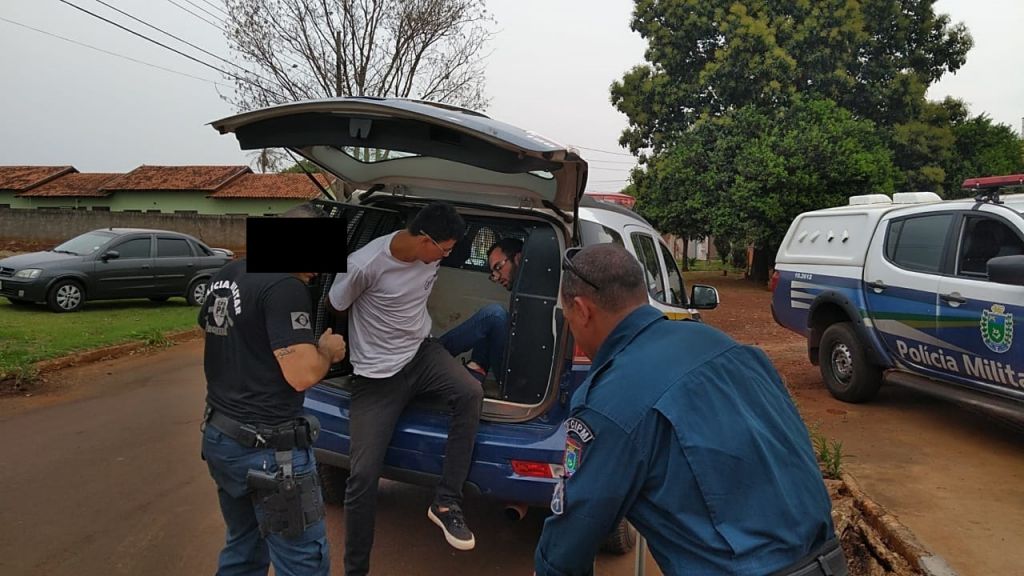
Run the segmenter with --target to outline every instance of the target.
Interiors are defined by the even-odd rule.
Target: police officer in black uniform
[[[332,364],[343,359],[347,348],[342,337],[327,330],[318,340],[312,330],[310,297],[306,285],[316,274],[248,273],[244,259],[229,263],[215,275],[197,320],[205,333],[204,367],[207,380],[207,406],[204,418],[202,452],[218,490],[220,506],[227,528],[226,543],[219,558],[217,575],[266,574],[272,561],[277,575],[328,575],[330,569],[323,505],[316,476],[312,444],[319,427],[315,420],[302,414],[304,391],[321,380]],[[319,215],[315,207],[304,205],[283,214],[290,217],[311,217]]]

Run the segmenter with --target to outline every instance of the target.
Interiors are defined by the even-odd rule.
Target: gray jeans
[[[443,506],[459,503],[462,498],[462,486],[468,476],[482,407],[483,393],[481,386],[455,358],[434,338],[425,339],[413,359],[395,375],[381,379],[356,377],[353,382],[350,415],[350,474],[347,484],[345,500],[346,539],[344,564],[346,576],[361,576],[367,574],[374,535],[377,488],[386,455],[398,418],[409,403],[420,395],[445,399],[452,413],[441,480],[436,490],[435,502]]]

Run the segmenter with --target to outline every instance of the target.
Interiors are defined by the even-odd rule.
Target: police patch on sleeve
[[[594,437],[594,435],[586,424],[578,418],[573,417],[566,420],[566,429],[568,434],[575,434],[583,444],[589,443]]]
[[[575,473],[578,468],[582,454],[582,444],[580,443],[569,434],[566,439],[566,445],[564,455],[564,477],[569,478]]]
[[[291,322],[292,328],[297,330],[302,329],[311,329],[309,314],[305,312],[291,312]]]

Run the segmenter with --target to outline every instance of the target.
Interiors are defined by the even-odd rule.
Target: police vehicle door
[[[938,310],[938,337],[948,345],[947,353],[955,357],[949,374],[964,384],[1005,394],[1008,388],[1024,399],[1024,333],[1018,332],[1016,324],[1024,322],[1024,287],[990,282],[986,270],[986,262],[993,257],[1024,254],[1024,223],[1021,218],[1008,212],[1007,216],[1016,222],[1001,217],[993,212],[965,211],[958,220],[954,273],[940,279]]]
[[[935,356],[943,346],[936,336],[937,290],[955,214],[948,211],[942,212],[923,211],[909,216],[902,215],[886,216],[880,223],[871,242],[864,268],[864,290],[868,314],[891,357],[900,364],[912,366],[918,371],[945,374],[945,369],[939,366],[942,355]]]
[[[682,279],[668,250],[645,227],[628,225],[623,228],[630,240],[629,246],[640,263],[643,270],[651,304],[665,313],[666,317],[673,319],[687,318],[691,315],[685,307],[685,296],[682,292]],[[666,265],[672,265],[672,269],[668,270]]]

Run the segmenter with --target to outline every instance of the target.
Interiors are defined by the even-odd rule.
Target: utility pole
[[[336,33],[336,47],[335,45],[336,53],[336,96],[341,97],[342,95],[342,82],[341,49],[341,37],[342,33],[339,29]]]

